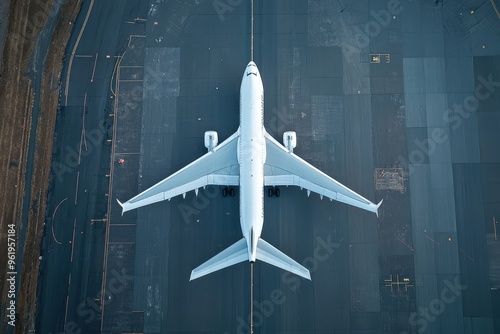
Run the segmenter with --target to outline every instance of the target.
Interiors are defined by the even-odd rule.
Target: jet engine
[[[216,131],[206,131],[204,137],[204,144],[206,148],[207,148],[209,152],[211,151],[217,146],[218,142],[218,135]]]
[[[293,153],[293,149],[297,146],[296,132],[292,131],[285,131],[283,135],[283,143],[284,145],[290,153]]]

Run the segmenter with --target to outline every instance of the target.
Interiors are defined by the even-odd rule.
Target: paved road
[[[320,1],[301,2],[255,2],[255,58],[265,82],[265,128],[278,139],[284,130],[298,131],[297,154],[373,201],[385,199],[380,217],[314,196],[293,188],[282,189],[280,198],[266,198],[263,238],[311,269],[311,283],[259,262],[255,265],[256,333],[390,333],[421,332],[498,333],[497,280],[490,268],[496,252],[491,217],[500,215],[493,185],[498,178],[500,157],[492,145],[498,141],[495,85],[485,86],[484,77],[500,78],[498,36],[487,32],[498,28],[499,21],[490,3],[472,8],[470,4],[404,1],[393,9],[386,1],[344,4]],[[71,87],[67,116],[60,123],[80,128],[85,86],[89,87],[92,108],[106,110],[93,124],[109,123],[106,113],[115,111],[112,182],[109,236],[104,235],[103,224],[88,225],[89,219],[102,217],[105,211],[109,146],[97,149],[84,171],[77,168],[68,175],[70,182],[52,202],[54,207],[65,197],[53,222],[56,236],[67,243],[58,246],[48,237],[47,290],[64,296],[69,270],[82,279],[75,292],[71,283],[68,317],[87,332],[206,333],[248,333],[249,298],[249,266],[244,263],[188,283],[190,270],[240,238],[237,198],[221,198],[220,189],[208,188],[197,198],[192,194],[122,215],[114,199],[128,199],[203,154],[203,131],[217,130],[222,141],[238,127],[239,83],[250,53],[249,4],[245,3],[216,7],[214,2],[169,1],[95,7],[88,27],[100,27],[82,35],[81,54],[123,54],[117,70],[117,102],[113,110],[107,92],[113,61],[97,60],[100,81],[89,84],[94,58],[79,59],[71,74],[79,84]],[[78,200],[91,206],[77,215],[74,264],[70,266],[75,172],[89,179],[80,183]],[[61,331],[63,303],[49,298],[41,308],[54,307],[40,323],[53,331]],[[478,109],[467,114],[450,108],[455,104],[467,107],[479,84],[491,94],[480,101]],[[66,159],[65,143],[79,143],[79,132],[61,130],[59,159]],[[123,23],[136,17],[148,18],[141,32],[123,49],[123,42],[138,26]],[[106,262],[105,299],[99,297],[103,249]],[[113,35],[108,27],[126,27]],[[85,194],[82,189],[95,189],[93,197]],[[63,260],[67,265],[55,268]],[[104,307],[102,320],[100,302]]]
[[[67,50],[65,71],[62,76],[61,104],[58,112],[52,177],[49,193],[48,215],[43,246],[43,258],[40,275],[37,311],[37,331],[45,333],[76,333],[80,330],[86,333],[97,332],[100,327],[99,301],[103,269],[103,259],[105,239],[105,223],[100,220],[106,217],[107,203],[110,145],[105,141],[111,137],[113,119],[109,115],[113,109],[110,88],[110,81],[116,61],[130,35],[143,31],[144,26],[127,23],[145,12],[145,5],[138,1],[85,1]],[[75,44],[76,48],[69,77],[67,76],[68,67]],[[67,77],[69,78],[67,96],[65,90]],[[99,220],[91,225],[92,219]]]

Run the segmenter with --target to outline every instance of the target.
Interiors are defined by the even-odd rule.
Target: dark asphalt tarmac
[[[129,35],[143,31],[143,26],[127,24],[145,10],[145,5],[138,1],[95,1],[78,46],[72,65],[67,101],[64,92],[67,65],[62,75],[61,103],[58,115],[53,160],[53,172],[49,192],[48,212],[42,249],[42,261],[40,274],[37,310],[37,332],[46,333],[91,333],[100,331],[100,318],[99,301],[102,277],[105,236],[105,224],[101,221],[91,224],[92,219],[99,220],[106,217],[107,203],[110,146],[105,140],[111,138],[113,119],[109,115],[113,107],[109,85],[117,55],[121,52]],[[91,2],[85,0],[66,54],[66,66],[82,27]],[[83,123],[85,123],[86,143],[81,140]],[[81,150],[80,163],[78,158]]]
[[[498,253],[494,240],[492,218],[500,216],[497,191],[500,156],[492,147],[498,141],[498,86],[484,84],[484,80],[500,81],[498,36],[491,33],[500,23],[490,4],[415,2],[373,1],[358,3],[314,1],[255,1],[255,60],[265,81],[265,128],[279,140],[284,130],[296,130],[299,144],[294,152],[374,202],[384,199],[380,217],[334,202],[326,201],[295,188],[283,188],[280,198],[266,198],[263,238],[312,270],[311,283],[263,263],[255,264],[255,333],[500,333],[498,278],[490,267]],[[203,132],[216,129],[222,141],[237,129],[240,79],[250,54],[250,3],[170,1],[95,4],[77,53],[99,56],[93,83],[89,83],[95,58],[74,58],[68,104],[59,114],[56,161],[65,162],[71,154],[64,147],[79,147],[84,95],[87,91],[86,128],[115,125],[113,182],[104,299],[100,300],[105,230],[103,222],[90,225],[90,219],[105,217],[110,144],[94,145],[91,155],[64,175],[64,182],[53,181],[50,209],[67,197],[50,223],[61,245],[57,245],[47,229],[38,323],[41,332],[59,332],[63,329],[69,272],[71,281],[66,322],[86,333],[142,332],[147,333],[248,333],[249,299],[249,264],[240,264],[189,283],[190,270],[241,238],[237,198],[222,198],[217,187],[150,206],[121,216],[114,199],[126,200],[205,153]],[[114,61],[102,59],[104,54],[120,55],[117,116],[108,118],[113,109],[108,88]],[[397,191],[375,186],[375,169],[396,170],[404,187]],[[477,110],[466,110],[479,84],[489,97],[480,100]],[[76,221],[73,262],[70,261],[74,217]],[[80,171],[78,201],[75,207],[75,178]],[[126,24],[137,17],[147,18],[147,23]],[[128,47],[122,48],[130,34],[145,36],[132,38]],[[467,113],[459,113],[453,104],[462,105]]]

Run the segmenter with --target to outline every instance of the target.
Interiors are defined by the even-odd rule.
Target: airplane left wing
[[[146,190],[129,200],[123,203],[117,200],[122,207],[122,213],[137,208],[164,200],[168,200],[173,197],[181,194],[185,195],[189,191],[194,190],[197,192],[200,187],[204,187],[208,185],[218,185],[235,186],[239,185],[239,166],[237,158],[237,146],[239,135],[239,130],[212,150],[193,162]]]
[[[309,195],[311,191],[319,194],[322,198],[325,196],[331,199],[355,206],[362,209],[378,214],[378,209],[382,202],[375,204],[348,188],[329,176],[308,163],[296,155],[290,152],[270,135],[266,131],[265,135],[266,143],[266,160],[264,168],[264,186],[287,186],[292,185],[307,189]]]

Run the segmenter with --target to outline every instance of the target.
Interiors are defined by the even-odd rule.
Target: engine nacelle
[[[206,131],[204,137],[204,141],[205,147],[209,150],[207,151],[211,151],[217,146],[218,142],[218,135],[216,131]]]
[[[293,153],[293,149],[297,146],[296,132],[292,131],[285,131],[283,135],[283,143],[284,145],[290,153]]]

